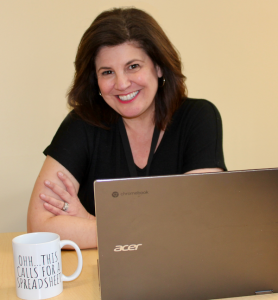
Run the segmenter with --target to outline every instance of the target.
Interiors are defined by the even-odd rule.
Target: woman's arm
[[[80,204],[85,210],[79,209],[80,213],[75,216],[73,216],[68,213],[56,214],[58,213],[48,211],[47,209],[51,209],[43,199],[42,194],[48,196],[47,202],[56,200],[63,201],[63,198],[68,197],[68,195],[61,195],[59,198],[59,187],[61,187],[60,191],[63,192],[67,191],[67,186],[63,184],[60,178],[57,176],[58,172],[62,172],[66,179],[67,177],[72,184],[77,194],[79,188],[79,184],[72,174],[58,162],[50,156],[47,156],[35,184],[29,205],[27,221],[27,228],[28,232],[46,231],[58,233],[62,239],[70,239],[77,243],[81,249],[93,248],[97,247],[96,221],[94,216],[93,216],[88,213],[88,217],[86,218],[85,208]],[[50,181],[50,185],[45,185],[46,181]]]
[[[189,174],[202,173],[208,173],[221,172],[224,170],[220,168],[205,168],[203,169],[197,169],[186,172],[185,174]]]

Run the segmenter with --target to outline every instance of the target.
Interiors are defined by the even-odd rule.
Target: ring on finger
[[[66,202],[64,202],[64,206],[63,206],[62,210],[66,212],[69,206],[70,205]]]

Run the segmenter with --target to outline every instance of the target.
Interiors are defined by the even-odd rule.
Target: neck
[[[124,118],[123,116],[123,121],[126,129],[127,131],[144,132],[151,130],[153,130],[153,129],[155,126],[153,118]]]

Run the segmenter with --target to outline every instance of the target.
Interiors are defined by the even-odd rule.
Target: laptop
[[[278,169],[252,170],[228,172],[108,180],[98,180],[94,182],[97,225],[99,260],[99,275],[101,295],[101,300],[188,300],[201,300],[243,296],[276,292],[278,291]]]

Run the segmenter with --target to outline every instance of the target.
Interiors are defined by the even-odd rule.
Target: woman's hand
[[[80,187],[79,183],[73,175],[62,165],[51,156],[47,156],[36,181],[31,197],[28,210],[27,225],[28,232],[53,232],[58,234],[62,240],[69,239],[75,242],[82,249],[95,248],[97,245],[96,218],[88,213],[81,204],[77,196]],[[65,201],[69,204],[67,212],[62,211]],[[46,180],[51,183],[45,184]],[[58,175],[59,171],[63,173]]]
[[[62,201],[55,198],[44,194],[39,194],[40,198],[44,201],[44,208],[55,215],[61,215],[74,216],[87,219],[91,219],[95,218],[93,215],[89,214],[80,201],[77,195],[76,190],[73,184],[67,176],[61,172],[58,172],[57,175],[64,185],[66,189],[65,189],[58,185],[54,183],[47,180],[44,182],[45,186],[52,190]]]

